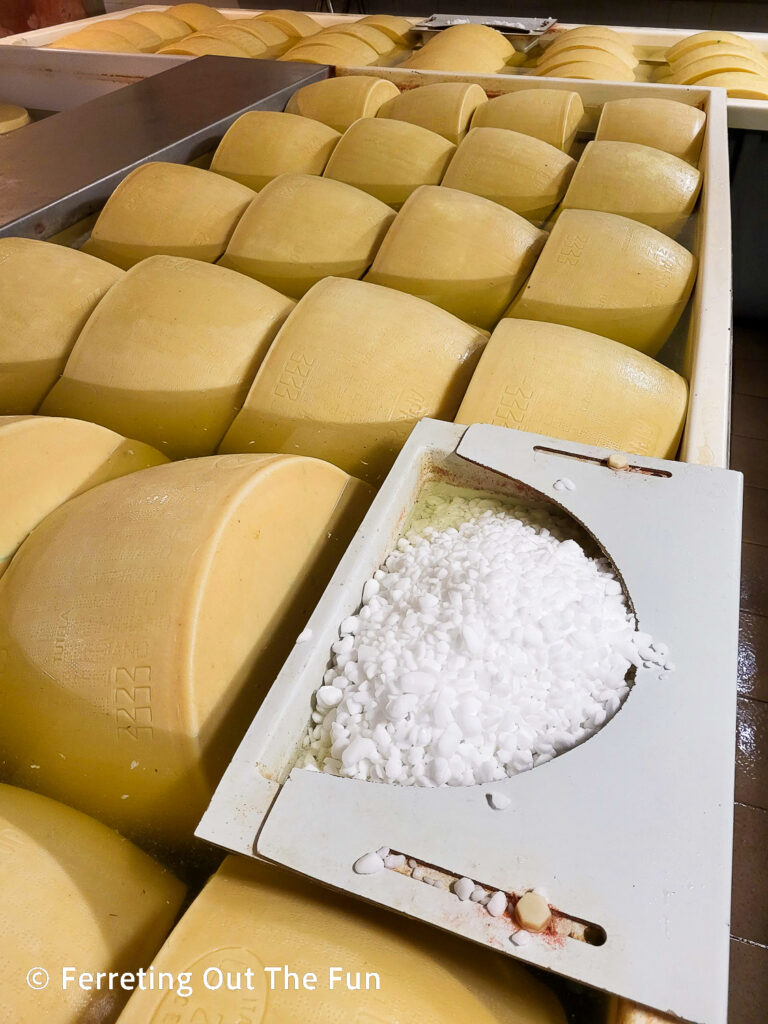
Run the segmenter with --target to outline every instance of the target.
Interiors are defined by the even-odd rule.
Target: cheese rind
[[[383,104],[394,97],[399,96],[399,90],[394,83],[379,78],[355,75],[332,78],[305,86],[293,93],[284,112],[314,119],[327,125],[339,133],[345,132],[359,118],[374,117]]]
[[[200,32],[189,35],[183,39],[164,46],[157,52],[161,54],[193,56],[204,56],[209,55],[245,58],[250,54],[240,45],[232,40],[214,35],[213,32],[204,33]]]
[[[472,23],[466,23],[452,26],[439,32],[428,41],[424,48],[429,47],[434,52],[476,47],[481,48],[495,55],[503,64],[513,56],[515,52],[514,47],[502,33],[488,26]]]
[[[373,48],[377,55],[386,57],[396,49],[396,45],[388,35],[371,25],[365,25],[355,21],[354,23],[334,26],[335,33],[345,34],[361,40],[369,46]]]
[[[271,450],[296,452],[323,458],[371,483],[380,483],[417,421],[425,416],[452,419],[487,336],[434,305],[401,292],[358,281],[330,278],[317,283],[299,303],[272,345],[241,410],[219,448],[224,452]]]
[[[768,72],[768,60],[760,53],[755,51],[751,45],[746,44],[722,42],[690,50],[683,54],[672,63],[670,70],[676,73],[682,72],[685,68],[702,60],[723,57],[747,57],[759,63]]]
[[[14,554],[25,538],[48,514],[69,499],[102,482],[168,461],[160,452],[140,442],[129,440],[103,427],[78,420],[41,416],[0,416],[0,492],[4,495],[3,514],[0,524],[0,577],[6,571]]]
[[[155,52],[163,43],[161,37],[146,26],[137,22],[129,21],[125,18],[115,18],[108,21],[108,31],[126,40],[142,52]],[[102,22],[104,26],[107,22]]]
[[[303,52],[313,52],[319,49],[332,49],[339,52],[349,58],[349,64],[354,60],[361,65],[375,63],[378,55],[374,48],[362,39],[339,31],[325,30],[318,35],[296,42],[284,55],[286,60],[298,60]]]
[[[428,43],[401,64],[400,67],[424,70],[457,71],[484,73],[499,73],[505,68],[505,62],[496,53],[482,45],[474,44],[465,46],[458,44],[440,49],[434,48]]]
[[[267,59],[268,48],[259,38],[235,24],[216,25],[208,30],[208,36],[229,42],[241,49],[251,58]]]
[[[596,60],[580,59],[574,54],[572,62],[552,68],[535,69],[533,74],[545,77],[581,79],[614,82],[628,82],[636,80],[634,74],[623,64],[617,61],[612,63],[607,60]],[[589,51],[581,51],[585,54]]]
[[[384,14],[374,14],[360,19],[360,24],[370,24],[387,34],[396,43],[401,46],[408,46],[412,36],[413,24],[407,19],[402,17]]]
[[[565,194],[577,163],[560,150],[536,138],[503,128],[478,127],[472,129],[459,145],[442,181],[442,186],[469,192],[489,199],[541,226]]]
[[[0,135],[8,134],[30,123],[31,119],[28,111],[22,106],[0,102]]]
[[[706,126],[706,114],[697,107],[666,99],[638,98],[611,100],[603,105],[594,141],[615,141],[641,144],[665,151],[694,165],[698,163]]]
[[[379,1024],[434,1024],[445,1020],[486,1024],[565,1024],[565,1015],[553,993],[517,963],[494,952],[465,946],[457,939],[411,921],[405,929],[393,915],[323,888],[274,866],[247,859],[229,857],[187,912],[154,961],[154,973],[191,971],[192,996],[182,1001],[172,993],[146,990],[134,992],[118,1024],[162,1024],[183,1005],[181,1021],[317,1021],[352,1024],[370,1021]],[[234,963],[241,972],[251,966],[257,981],[251,992],[206,989],[202,979],[206,968],[232,972]],[[272,992],[263,965],[288,963],[300,977],[311,971],[317,979],[316,990],[284,988],[279,983]],[[348,989],[343,981],[330,990],[330,970],[341,964],[354,980],[358,973],[362,983],[359,991]],[[365,977],[375,969],[380,984],[366,988]]]
[[[552,45],[560,45],[569,44],[584,37],[591,38],[599,38],[613,43],[618,46],[626,48],[627,44],[625,38],[615,31],[605,26],[589,25],[583,25],[557,33]]]
[[[279,28],[291,38],[303,38],[314,35],[320,32],[322,27],[307,14],[303,12],[284,9],[265,10],[252,20],[258,21],[263,20],[274,25]]]
[[[71,348],[91,312],[113,284],[122,278],[123,272],[110,264],[72,249],[46,242],[22,238],[0,238],[0,415],[33,413],[62,372]]]
[[[312,286],[325,277],[360,278],[370,266],[383,239],[395,216],[392,209],[365,192],[333,179],[306,175],[282,175],[265,186],[243,216],[219,264],[247,275],[295,299],[301,298]]]
[[[104,825],[58,802],[0,783],[0,834],[2,838],[3,870],[0,879],[4,950],[0,966],[4,1016],[7,1021],[44,1021],[48,1024],[80,1024],[85,1021],[114,1022],[128,994],[118,987],[89,991],[75,983],[60,985],[62,966],[71,964],[89,972],[133,972],[147,965],[172,927],[185,895],[185,886],[141,850]],[[22,983],[30,964],[45,963],[52,976],[50,985],[42,988]]]
[[[99,28],[94,26],[71,33],[48,44],[46,48],[103,52],[134,53],[140,52],[139,47],[129,42],[124,36],[104,28]]]
[[[404,205],[382,244],[365,281],[410,293],[431,302],[464,321],[486,330],[495,326],[531,271],[547,236],[520,216],[485,198],[442,186],[424,186],[414,192]]]
[[[326,167],[324,175],[347,183],[365,191],[397,210],[420,185],[439,185],[456,147],[439,135],[423,127],[406,122],[379,118],[365,118],[352,125],[339,142]]]
[[[594,211],[565,210],[558,219],[527,283],[505,315],[509,317],[558,323],[612,338],[651,356],[656,356],[681,317],[696,278],[697,260],[689,251],[656,230],[633,220],[613,214]]]
[[[295,304],[267,286],[226,269],[176,257],[156,256],[142,262],[126,274],[94,311],[77,341],[61,377],[41,406],[43,414],[71,416],[96,422],[153,446],[171,458],[189,458],[213,453],[240,406],[259,365],[275,335]]]
[[[680,84],[685,85],[698,83],[703,78],[717,74],[736,73],[749,73],[763,78],[768,77],[768,70],[764,61],[756,59],[743,55],[732,55],[722,54],[715,57],[711,57],[686,64],[678,70],[673,68],[673,73],[668,80],[670,84]]]
[[[701,175],[694,167],[679,158],[654,148],[634,143],[607,141],[591,141],[586,147],[563,200],[562,209],[600,210],[637,220],[673,237],[678,235],[693,211],[701,184]]]
[[[276,24],[258,17],[228,20],[227,23],[247,32],[262,42],[266,48],[265,59],[271,59],[278,58],[288,50],[297,40]]]
[[[477,107],[487,101],[486,93],[479,85],[468,83],[435,83],[411,89],[397,95],[383,104],[375,116],[404,121],[419,125],[442,136],[456,145],[467,133],[470,121]]]
[[[624,63],[631,69],[635,68],[639,62],[635,56],[632,47],[623,43],[618,43],[614,40],[598,36],[583,35],[571,37],[566,33],[545,49],[537,62],[539,66],[556,56],[564,52],[574,53],[582,49],[597,49],[610,54]]]
[[[141,165],[127,175],[114,191],[99,215],[89,240],[82,250],[126,269],[155,254],[179,256],[211,263],[223,253],[239,218],[253,198],[253,192],[241,184],[205,170],[181,164],[154,162]]]
[[[165,43],[171,43],[183,38],[190,33],[187,23],[169,12],[151,11],[141,11],[126,17],[127,20],[144,25],[161,37]]]
[[[583,103],[578,93],[560,89],[529,89],[504,94],[493,98],[476,109],[470,127],[491,127],[512,130],[541,140],[567,153],[571,149],[580,123],[584,115]]]
[[[215,153],[211,165],[211,171],[257,191],[281,174],[321,174],[341,137],[339,133],[326,124],[293,114],[270,111],[250,111],[236,120],[226,132]]]
[[[759,52],[753,44],[742,36],[729,32],[705,31],[690,35],[679,41],[667,50],[665,55],[668,62],[673,63],[686,53],[695,49],[722,43],[731,43]]]
[[[3,708],[0,736],[7,772],[16,783],[69,802],[141,843],[170,850],[190,847],[197,824],[237,743],[297,637],[362,515],[369,491],[332,465],[295,456],[248,455],[187,460],[144,470],[95,487],[51,513],[24,543],[0,583],[0,645],[6,652],[0,673]]]
[[[494,331],[473,376],[456,417],[458,424],[488,423],[590,445],[661,458],[674,458],[683,429],[687,406],[687,383],[681,376],[642,353],[604,337],[565,326],[526,320],[503,320]]]
[[[729,97],[762,100],[768,99],[768,77],[764,77],[747,73],[732,73],[720,73],[707,76],[699,80],[697,84],[703,87],[717,87],[726,88]]]
[[[194,31],[201,31],[226,23],[227,19],[216,9],[201,3],[184,3],[173,6],[170,10],[172,16],[185,22]]]

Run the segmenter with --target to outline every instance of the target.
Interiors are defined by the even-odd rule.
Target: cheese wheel
[[[579,93],[557,89],[527,89],[501,95],[478,107],[473,116],[471,127],[490,127],[507,129],[540,139],[561,150],[569,153],[584,113],[583,104]]]
[[[123,276],[123,272],[111,265],[73,249],[45,242],[22,238],[2,238],[0,242],[0,414],[21,414],[34,412],[62,372],[67,357],[90,313],[112,285]]]
[[[547,51],[537,62],[537,68],[543,70],[550,70],[577,61],[593,61],[611,65],[618,64],[632,72],[639,62],[632,56],[628,56],[625,52],[609,43],[597,40],[592,43],[584,37],[578,44],[561,48],[554,52]]]
[[[285,173],[321,175],[340,138],[340,133],[318,121],[289,113],[270,111],[250,111],[237,119],[226,132],[214,154],[211,164],[211,171],[240,183],[257,192],[275,178]]]
[[[184,21],[169,12],[151,11],[141,11],[127,16],[126,20],[144,25],[157,34],[167,44],[180,40],[189,34],[189,25]]]
[[[325,277],[360,278],[370,266],[381,243],[395,216],[391,208],[363,191],[333,179],[304,175],[283,175],[268,184],[250,206],[238,225],[220,264],[254,278],[292,298],[301,298],[312,286]]]
[[[210,33],[195,33],[186,37],[182,40],[162,47],[157,53],[169,55],[200,56],[212,55],[245,58],[250,55],[245,48],[234,41],[216,36]]]
[[[543,223],[564,195],[576,167],[576,161],[558,149],[536,138],[502,128],[474,127],[459,145],[441,185],[482,196],[505,207],[539,225]]]
[[[498,73],[504,70],[505,62],[494,51],[481,44],[457,45],[433,48],[431,41],[402,63],[400,67],[420,70],[459,71],[481,73]]]
[[[107,26],[110,33],[117,35],[126,40],[142,52],[155,52],[163,43],[161,37],[146,26],[136,22],[129,21],[124,18],[115,18],[99,24]]]
[[[558,219],[527,284],[506,314],[511,317],[557,323],[606,336],[652,356],[656,355],[673,330],[686,305],[695,281],[697,260],[690,252],[653,228],[621,216],[595,211],[565,210]]]
[[[145,163],[129,173],[114,191],[101,212],[83,250],[126,269],[152,255],[165,253],[213,263],[223,253],[239,218],[253,197],[253,192],[238,182],[196,167],[162,162]]]
[[[376,116],[404,121],[422,126],[456,144],[467,134],[470,121],[476,109],[488,100],[484,90],[476,84],[447,82],[426,85],[408,90],[395,96],[380,107]]]
[[[693,211],[701,184],[701,175],[693,166],[677,157],[654,148],[634,143],[607,141],[591,141],[585,148],[563,202],[563,209],[600,210],[637,220],[673,237],[678,235]]]
[[[535,69],[533,74],[545,77],[581,79],[614,82],[627,82],[635,80],[634,73],[618,61],[611,63],[608,55],[604,54],[605,59],[595,60],[579,59],[574,55],[571,63],[560,65],[555,68]],[[599,55],[599,51],[594,51],[595,55]],[[589,51],[581,51],[583,55]]]
[[[253,20],[262,20],[272,24],[279,28],[291,38],[302,38],[314,35],[321,31],[321,26],[307,14],[303,12],[281,9],[267,10],[256,16]]]
[[[335,33],[339,33],[359,39],[374,49],[378,56],[387,56],[396,48],[396,44],[387,35],[371,25],[365,25],[355,22],[356,23],[334,26]],[[317,39],[322,40],[326,33]]]
[[[142,262],[126,274],[98,306],[80,335],[61,377],[40,408],[47,415],[72,416],[98,423],[150,444],[173,459],[212,454],[239,408],[269,346],[295,303],[256,281],[226,269],[176,257],[156,256]]]
[[[332,465],[295,456],[249,455],[187,460],[137,472],[89,490],[48,516],[23,544],[0,584],[0,645],[7,653],[0,670],[0,736],[7,773],[19,784],[69,802],[144,845],[180,850],[193,844],[193,832],[232,753],[310,613],[363,512],[369,491]]]
[[[330,43],[323,44],[314,42],[310,41],[294,48],[279,58],[282,61],[327,65],[335,67],[348,67],[365,66],[376,63],[376,58],[369,47],[365,47],[361,44],[351,48],[346,46]],[[353,40],[354,44],[360,41]]]
[[[371,483],[382,481],[414,425],[423,417],[453,418],[487,335],[435,306],[399,291],[347,279],[327,278],[314,286],[298,304],[269,351],[242,408],[220,446],[220,452],[287,451],[324,458]]]
[[[494,1024],[565,1024],[565,1016],[554,994],[521,965],[494,952],[466,945],[453,937],[398,917],[310,883],[275,866],[230,856],[213,877],[170,936],[154,962],[155,978],[161,970],[175,977],[188,970],[193,995],[181,999],[175,992],[137,991],[132,996],[118,1024],[160,1024],[165,1021],[217,1021],[332,1022],[336,1024],[433,1024],[450,1021]],[[252,970],[256,980],[252,991],[213,990],[202,982],[207,968],[224,972]],[[311,971],[317,980],[316,990],[285,988],[281,968],[274,991],[269,991],[269,976],[262,965],[286,964],[301,977]],[[362,983],[358,991],[348,989],[343,979],[330,990],[330,972],[340,967]],[[366,988],[366,972],[375,971],[380,984]]]
[[[241,32],[247,33],[251,38],[262,45],[264,50],[257,55],[262,59],[276,59],[286,52],[295,41],[284,33],[276,25],[253,18],[239,18],[237,19],[226,19],[225,26],[236,28]]]
[[[746,44],[740,44],[724,42],[702,47],[687,51],[672,63],[671,68],[674,73],[679,73],[685,68],[701,60],[725,57],[731,58],[745,56],[755,61],[768,70],[768,60],[761,54]]]
[[[596,48],[609,53],[626,64],[631,68],[635,68],[639,62],[635,56],[632,45],[599,36],[581,35],[572,38],[567,32],[545,49],[537,61],[539,65],[558,54],[567,51],[572,53],[584,48]]]
[[[625,37],[614,30],[604,26],[588,25],[583,25],[556,33],[551,45],[561,45],[574,42],[584,37],[591,38],[597,38],[608,41],[625,48],[629,45]],[[545,41],[546,37],[539,41]]]
[[[269,49],[261,40],[251,33],[245,31],[236,24],[225,24],[215,26],[207,30],[207,36],[229,42],[241,49],[248,57],[265,59]]]
[[[696,107],[671,100],[639,97],[630,99],[610,100],[603,105],[594,141],[615,141],[642,144],[667,152],[694,165],[698,162],[706,126],[706,114]]]
[[[703,78],[717,74],[732,73],[749,73],[762,77],[768,77],[768,71],[764,62],[742,55],[731,56],[723,54],[719,56],[700,60],[686,65],[674,73],[667,81],[671,84],[679,84],[683,85],[696,84]]]
[[[48,1024],[80,1024],[85,1021],[114,1022],[129,994],[118,985],[97,990],[68,977],[66,988],[61,984],[63,967],[76,964],[76,972],[135,972],[152,959],[172,927],[185,895],[185,886],[142,851],[104,825],[58,802],[0,783],[0,834],[2,838],[3,871],[0,877],[0,898],[3,908],[3,953],[0,970],[5,1019],[9,1022],[44,1021]],[[41,988],[23,981],[31,965],[44,962],[51,976],[51,984]]]
[[[668,62],[672,63],[690,51],[700,48],[725,43],[732,43],[754,51],[759,55],[759,51],[753,43],[742,36],[730,32],[704,31],[686,37],[676,43],[666,51],[665,55]]]
[[[4,135],[23,127],[31,122],[31,118],[28,111],[24,107],[14,104],[9,104],[0,102],[0,135]]]
[[[752,74],[731,72],[711,75],[701,79],[697,84],[703,87],[718,87],[725,88],[729,96],[735,98],[762,100],[768,99],[768,78]]]
[[[409,45],[412,38],[413,25],[407,18],[385,14],[373,14],[360,19],[358,24],[370,24],[386,34],[397,44],[404,47]]]
[[[504,35],[490,27],[474,23],[465,23],[451,26],[441,31],[430,39],[426,45],[434,51],[442,49],[454,51],[458,48],[482,48],[496,56],[503,64],[516,53],[514,47]]]
[[[104,52],[135,53],[141,52],[138,47],[131,43],[123,36],[109,30],[100,28],[94,25],[56,40],[48,45],[48,48],[60,49]]]
[[[194,31],[204,31],[226,23],[227,19],[216,9],[201,3],[183,3],[174,6],[167,11],[174,17],[183,21]]]
[[[142,443],[126,439],[103,427],[77,420],[42,416],[0,416],[0,492],[4,495],[3,514],[0,524],[0,577],[6,571],[14,554],[27,535],[50,513],[64,502],[96,484],[168,461],[158,451]]]
[[[328,79],[305,86],[293,93],[285,109],[287,113],[295,114],[322,122],[340,133],[345,132],[356,120],[366,117],[375,117],[383,104],[400,94],[394,83],[376,77],[351,75]]]
[[[414,192],[405,204],[383,242],[366,278],[370,282],[418,296],[483,329],[490,329],[495,325],[530,273],[546,236],[517,214],[481,197],[441,186],[424,186]]]
[[[687,406],[687,381],[650,357],[607,338],[570,327],[527,320],[505,320],[495,329],[473,376],[456,417],[458,424],[489,423],[565,440],[659,458],[674,458],[684,426]]]
[[[353,124],[343,136],[327,164],[324,175],[350,184],[367,192],[396,209],[400,207],[414,190],[424,184],[439,185],[456,147],[441,136],[422,127],[405,122],[380,118],[365,118]]]

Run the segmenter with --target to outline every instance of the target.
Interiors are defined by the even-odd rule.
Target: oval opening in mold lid
[[[634,607],[616,565],[586,528],[556,501],[518,482],[499,494],[433,479],[423,486],[392,550],[364,585],[361,606],[341,622],[328,667],[314,696],[310,723],[302,748],[300,767],[365,781],[427,787],[488,785],[540,766],[595,736],[622,707],[631,690],[638,666],[671,671],[666,647],[637,629]],[[562,477],[553,486],[560,493],[575,489],[573,482]]]

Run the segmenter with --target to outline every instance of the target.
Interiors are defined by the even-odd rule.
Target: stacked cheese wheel
[[[693,85],[725,88],[731,97],[764,100],[768,99],[768,58],[749,41],[733,33],[708,31],[689,36],[672,46],[666,53],[667,64],[657,77],[658,81],[676,85]]]
[[[547,77],[611,81],[635,81],[635,69],[639,63],[630,44],[615,31],[601,26],[582,26],[557,34],[553,41],[547,45],[537,63],[534,74]]]
[[[521,63],[520,56],[509,41],[500,32],[483,25],[467,23],[449,27],[431,38],[425,45],[401,65],[406,68],[436,71],[462,71],[484,73],[496,73],[504,70],[507,65]]]

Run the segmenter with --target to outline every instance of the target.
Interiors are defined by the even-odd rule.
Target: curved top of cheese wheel
[[[0,737],[6,765],[19,784],[65,800],[144,844],[175,848],[192,844],[193,832],[232,753],[320,595],[369,500],[368,490],[332,465],[296,456],[243,455],[186,460],[137,472],[86,491],[47,516],[22,546],[0,584],[0,643],[6,652]]]
[[[324,458],[374,484],[382,480],[416,422],[424,416],[453,417],[487,335],[432,304],[400,291],[350,279],[328,278],[315,285],[298,304],[271,347],[241,410],[220,446],[220,451],[285,450]]]
[[[673,63],[688,51],[698,48],[726,42],[740,45],[759,52],[752,42],[740,35],[731,32],[703,31],[686,37],[667,49],[665,56],[668,62]]]
[[[408,45],[413,27],[412,23],[407,18],[385,14],[375,14],[361,18],[358,24],[370,24],[379,29],[390,37],[393,41],[402,46]]]
[[[539,64],[548,57],[564,50],[571,50],[583,47],[594,47],[605,50],[620,58],[632,61],[631,66],[636,66],[638,62],[634,55],[633,45],[623,40],[619,41],[606,36],[581,34],[572,37],[566,32],[544,49],[538,60]]]
[[[756,99],[760,100],[768,99],[768,78],[752,74],[731,72],[711,75],[701,79],[697,84],[708,87],[721,87],[726,89],[729,96],[736,98]]]
[[[474,111],[487,100],[485,92],[479,85],[467,83],[452,83],[447,82],[423,85],[398,94],[380,107],[376,116],[405,121],[422,126],[442,136],[452,143],[458,143],[466,134]]]
[[[466,45],[456,44],[433,50],[428,43],[400,65],[400,67],[427,70],[460,71],[472,71],[480,73],[498,73],[505,67],[504,60],[496,52],[482,44],[472,43]]]
[[[483,422],[591,445],[660,458],[674,458],[681,436],[687,408],[687,383],[681,376],[646,355],[610,339],[567,326],[508,318],[499,324],[486,347],[457,414],[456,422],[466,424]],[[516,392],[522,381],[529,399],[523,403],[505,401],[505,397]]]
[[[123,38],[143,52],[154,52],[163,44],[160,36],[146,26],[136,22],[131,22],[124,18],[114,18],[100,24],[107,25],[110,32]]]
[[[429,39],[424,48],[430,47],[432,50],[480,47],[493,54],[504,64],[515,52],[514,47],[504,35],[496,30],[487,26],[471,23],[466,23],[448,27]]]
[[[215,55],[219,56],[248,57],[249,53],[244,47],[231,39],[219,37],[211,33],[198,32],[187,36],[181,40],[162,47],[158,52],[162,54],[193,56]]]
[[[24,107],[14,104],[0,103],[0,135],[9,133],[30,123],[31,119],[28,111]]]
[[[216,9],[201,3],[183,3],[174,6],[169,10],[172,16],[185,22],[191,29],[196,31],[203,30],[226,23],[227,19]]]
[[[459,146],[443,178],[442,186],[476,194],[499,204],[539,225],[545,221],[565,193],[576,166],[576,161],[558,149],[539,139],[507,129],[486,127],[473,128]]]
[[[4,952],[0,967],[5,1019],[16,1021],[44,1021],[48,1024],[75,1024],[83,1020],[114,1021],[123,1003],[117,991],[95,994],[72,984],[65,989],[55,983],[43,990],[17,983],[33,961],[50,965],[87,964],[89,971],[134,972],[154,956],[172,927],[185,895],[185,886],[159,864],[114,831],[68,806],[10,785],[0,784],[0,831],[2,835],[3,869],[0,879],[0,898],[3,908]]]
[[[305,175],[282,175],[265,186],[243,216],[219,264],[248,275],[293,298],[299,299],[318,281],[326,277],[361,277],[371,264],[383,238],[395,217],[393,210],[367,193],[334,179]]]
[[[83,250],[126,269],[151,255],[166,254],[213,262],[223,253],[237,221],[253,197],[252,190],[219,174],[182,164],[151,162],[142,165],[130,172],[117,187],[102,210]]]
[[[550,67],[581,60],[593,60],[603,63],[612,63],[617,61],[632,70],[640,63],[632,53],[606,40],[582,37],[568,45],[564,44],[556,49],[552,48],[548,49],[537,61],[537,67]]]
[[[387,55],[395,49],[396,45],[388,35],[371,25],[365,25],[356,23],[334,26],[335,34],[349,35],[361,40],[374,49],[377,55]],[[319,42],[325,37],[325,33],[318,37]]]
[[[125,275],[94,311],[76,342],[62,375],[43,403],[41,412],[87,419],[148,443],[173,459],[212,454],[231,423],[272,340],[295,304],[290,299],[247,277],[219,267],[177,257],[155,256],[141,262]]]
[[[295,38],[307,37],[319,33],[322,28],[314,19],[304,12],[282,9],[264,11],[252,20],[263,20],[273,24],[284,32],[290,37]]]
[[[318,43],[313,44],[311,39],[299,47],[294,48],[280,57],[280,61],[288,61],[315,64],[326,64],[332,66],[344,67],[365,66],[376,63],[376,56],[371,57],[371,49],[352,37],[347,38],[361,45],[351,48],[331,42],[323,44]]]
[[[140,442],[129,440],[101,426],[79,420],[39,416],[0,416],[0,492],[4,495],[3,514],[0,524],[0,576],[5,572],[15,552],[24,539],[43,518],[64,502],[99,483],[168,461],[160,452]]]
[[[732,73],[750,73],[762,77],[768,77],[768,70],[763,60],[759,60],[740,54],[736,55],[720,54],[720,55],[700,60],[687,64],[671,75],[667,82],[674,84],[695,84],[701,79],[715,74]]]
[[[471,127],[492,127],[508,129],[537,138],[567,153],[571,148],[584,112],[582,100],[578,93],[559,89],[527,89],[501,95],[478,107],[473,116]]]
[[[238,118],[225,133],[211,161],[211,171],[246,185],[257,192],[277,176],[287,173],[321,174],[341,137],[340,133],[321,122],[287,112],[261,111],[250,111]]]
[[[408,122],[381,118],[366,118],[358,121],[349,128],[336,147],[324,171],[324,175],[350,184],[367,192],[396,209],[403,204],[410,194],[421,185],[440,183],[455,149],[445,138],[420,126]]]
[[[619,81],[635,81],[634,74],[624,65],[618,62],[612,63],[597,62],[590,60],[574,60],[573,62],[553,68],[549,68],[541,70],[535,69],[533,73],[545,77],[583,79],[612,82]]]
[[[585,148],[562,204],[562,209],[600,210],[635,219],[673,237],[680,232],[694,208],[701,184],[701,175],[693,166],[679,158],[655,148],[634,143],[614,141],[590,141]],[[627,189],[627,182],[632,182],[632,187]]]
[[[556,44],[560,45],[566,42],[571,42],[583,37],[600,38],[626,48],[629,46],[626,38],[614,30],[604,26],[590,25],[583,25],[570,29],[556,32],[552,45]]]
[[[555,224],[527,284],[505,315],[521,319],[542,320],[574,327],[612,338],[652,356],[657,354],[677,323],[689,298],[696,276],[697,260],[689,251],[656,230],[636,221],[610,213],[565,209]]]
[[[286,113],[296,114],[322,122],[342,134],[357,120],[364,117],[375,117],[384,102],[400,94],[396,85],[384,79],[368,76],[351,75],[326,79],[303,87],[293,93],[285,109]]]
[[[704,136],[707,115],[696,107],[673,100],[635,97],[630,99],[609,100],[603,106],[594,141],[615,141],[639,143],[665,151],[695,165],[698,160]]]
[[[256,36],[243,29],[240,25],[227,23],[214,26],[206,30],[207,38],[213,37],[233,44],[244,52],[249,58],[264,58],[268,52],[268,48],[264,42]],[[193,36],[188,38],[197,38]],[[182,45],[186,45],[186,41]]]
[[[23,238],[1,238],[0,243],[0,414],[34,412],[61,373],[70,350],[92,310],[112,285],[123,276],[123,272],[110,264],[73,249],[51,243]]]
[[[304,53],[313,54],[319,50],[328,49],[336,50],[350,58],[357,60],[360,64],[365,65],[375,62],[378,56],[377,52],[370,44],[359,38],[337,31],[324,31],[318,35],[299,41],[284,54],[286,60],[297,59]]]
[[[125,36],[109,30],[101,28],[94,26],[67,35],[48,44],[48,48],[57,48],[69,50],[99,51],[106,52],[136,53],[140,52],[139,47],[129,42]]]
[[[762,65],[768,72],[768,60],[764,55],[757,52],[750,46],[725,42],[688,50],[671,64],[671,72],[680,73],[687,67],[702,60],[713,58],[730,57],[747,57]]]
[[[152,11],[141,11],[128,15],[125,20],[145,25],[158,35],[166,43],[171,43],[181,39],[189,34],[189,25],[184,21],[168,12]]]
[[[531,271],[547,236],[515,213],[482,197],[442,186],[422,186],[409,197],[386,236],[365,280],[400,290],[432,302],[466,322],[487,330],[494,326]]]
[[[207,966],[228,970],[228,957],[255,969],[257,990],[248,994],[248,1013],[251,1020],[322,1021],[331,1024],[351,1024],[368,1020],[383,1024],[434,1024],[439,1021],[472,1021],[476,1024],[565,1024],[565,1016],[554,994],[517,963],[494,952],[465,946],[461,941],[411,921],[406,928],[390,914],[337,893],[331,893],[277,867],[231,856],[211,879],[162,948],[153,965],[156,972],[190,970],[195,994],[188,1002],[196,1020],[241,1020],[244,992],[206,990],[201,978]],[[147,990],[133,993],[118,1024],[159,1024],[176,1001],[174,993]],[[285,962],[300,974],[311,971],[326,982],[315,991],[269,991],[261,965]],[[375,968],[380,977],[380,990],[328,989],[329,970],[340,963],[354,975]]]
[[[261,41],[265,47],[269,58],[280,56],[296,42],[295,38],[291,37],[275,24],[255,18],[239,18],[237,19],[227,19],[226,24],[236,27]]]

